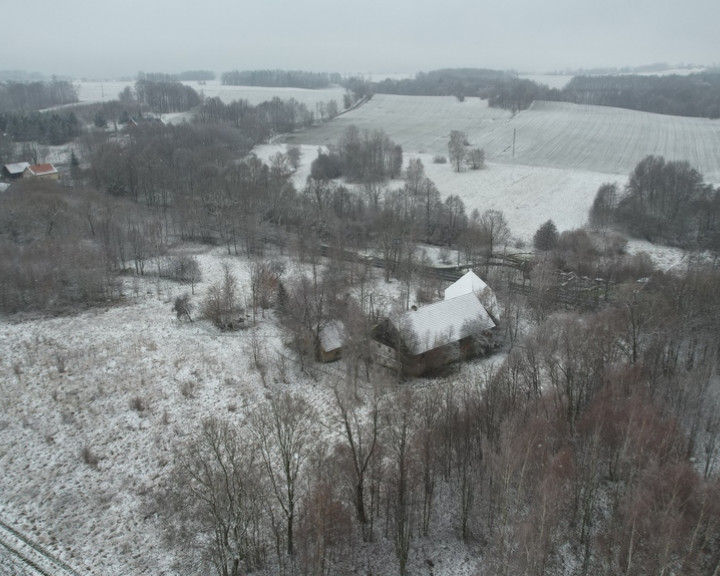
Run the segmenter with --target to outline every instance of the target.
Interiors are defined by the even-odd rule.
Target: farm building
[[[23,178],[39,178],[51,180],[56,180],[59,178],[59,174],[56,168],[51,163],[46,163],[44,164],[28,165],[23,172]]]
[[[394,320],[386,319],[374,329],[374,349],[377,362],[386,367],[411,376],[417,376],[452,362],[488,352],[493,344],[492,332],[496,324],[476,295],[471,292],[406,312]]]
[[[24,171],[31,165],[27,162],[19,162],[17,163],[8,163],[3,166],[2,174],[4,178],[13,179],[17,179],[22,178]]]
[[[318,358],[320,361],[325,363],[337,360],[341,357],[344,340],[344,326],[342,322],[337,320],[329,323],[322,328],[319,335]]]

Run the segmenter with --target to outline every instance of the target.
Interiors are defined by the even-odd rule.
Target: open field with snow
[[[292,141],[303,144],[324,145],[337,141],[347,126],[354,124],[362,130],[382,129],[408,153],[447,154],[447,141],[450,130],[460,130],[466,133],[471,146],[485,149],[486,161],[616,174],[628,174],[642,158],[650,154],[662,155],[668,160],[687,160],[710,181],[720,182],[720,156],[717,151],[720,140],[720,121],[670,116],[599,106],[581,106],[568,103],[536,102],[532,107],[513,116],[510,112],[488,107],[487,102],[472,98],[460,103],[454,97],[426,97],[375,95],[368,103],[337,118],[333,122],[292,135]],[[513,135],[515,135],[515,153],[513,157]]]
[[[218,97],[225,103],[241,99],[246,100],[253,106],[277,97],[286,100],[293,98],[299,102],[305,104],[310,110],[314,110],[317,103],[337,100],[338,106],[342,106],[344,89],[338,86],[334,86],[324,89],[314,90],[295,88],[277,88],[246,86],[226,86],[216,80],[200,84],[196,82],[184,82],[184,84],[193,88],[196,92],[209,98]],[[127,87],[134,88],[135,81],[119,81],[97,82],[82,81],[77,83],[79,101],[85,103],[107,101],[117,99],[119,93]]]
[[[467,211],[496,209],[504,211],[515,238],[528,242],[541,224],[552,218],[560,231],[583,226],[598,188],[603,183],[616,182],[622,187],[637,163],[649,154],[662,155],[668,160],[686,160],[702,173],[708,183],[720,184],[720,121],[669,116],[598,106],[581,106],[565,103],[537,102],[531,108],[513,116],[510,112],[488,107],[486,102],[471,98],[462,103],[451,97],[436,97],[375,95],[369,102],[340,116],[329,123],[288,135],[278,141],[302,145],[305,163],[313,160],[317,146],[328,146],[338,141],[348,126],[355,125],[361,130],[383,130],[404,149],[405,165],[410,158],[419,157],[444,198],[452,193],[462,197]],[[433,164],[433,156],[447,156],[447,143],[450,130],[460,130],[466,133],[471,146],[485,149],[486,166],[484,170],[455,172],[450,164]],[[262,153],[267,158],[271,153],[263,146]],[[303,179],[295,184],[303,187]]]
[[[173,297],[189,290],[187,286],[149,279],[126,280],[127,304],[62,318],[32,320],[20,323],[0,322],[0,340],[3,350],[0,360],[0,495],[0,516],[78,569],[88,568],[90,574],[174,574],[158,539],[163,527],[156,525],[151,496],[169,470],[172,445],[189,435],[204,418],[213,415],[241,422],[266,393],[259,376],[249,364],[248,331],[221,333],[207,322],[179,323],[171,310]],[[198,255],[205,281],[197,286],[197,298],[222,274],[221,264],[226,262],[244,287],[248,283],[245,263],[218,250]],[[328,404],[330,391],[317,386],[289,368],[294,389],[320,408]],[[268,358],[283,350],[276,326],[269,319],[258,323],[259,334]],[[88,465],[82,457],[86,447],[98,460],[96,466]]]

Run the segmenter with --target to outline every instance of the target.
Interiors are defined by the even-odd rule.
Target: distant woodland
[[[518,77],[515,73],[476,69],[444,69],[425,73],[418,73],[415,78],[399,80],[388,79],[371,84],[372,91],[378,93],[416,95],[452,95],[461,100],[467,97],[478,97],[489,100],[490,105],[515,111],[526,109],[535,100],[562,101],[575,103],[618,107],[664,114],[698,117],[720,118],[720,73],[716,71],[683,75],[654,76],[650,75],[616,75],[576,76],[561,90]]]
[[[229,71],[221,74],[221,83],[228,85],[263,86],[268,87],[288,87],[312,89],[324,88],[334,84],[340,84],[341,80],[340,74],[334,73],[321,73],[302,71],[270,70],[250,70],[246,71]]]
[[[0,82],[0,112],[20,112],[35,111],[56,106],[74,103],[78,101],[77,91],[75,86],[70,82],[62,80],[54,80],[50,81],[19,82],[13,81]]]

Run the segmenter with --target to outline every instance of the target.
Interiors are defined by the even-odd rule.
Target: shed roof
[[[28,166],[26,169],[34,176],[39,176],[53,174],[57,173],[57,169],[53,165],[49,163],[45,163],[43,164],[39,164]]]
[[[399,328],[405,336],[406,344],[414,354],[419,354],[495,327],[494,323],[483,306],[474,293],[469,293],[406,312],[401,316]]]
[[[11,175],[19,175],[23,173],[25,169],[31,165],[27,162],[19,162],[17,163],[9,163],[4,166],[5,170]]]
[[[447,300],[462,295],[471,293],[478,294],[480,293],[488,287],[488,285],[472,271],[469,271],[446,289],[444,297]]]
[[[321,348],[327,353],[341,348],[344,342],[344,326],[342,322],[338,320],[330,322],[321,329],[319,336]]]

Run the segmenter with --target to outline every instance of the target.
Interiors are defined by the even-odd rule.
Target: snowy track
[[[80,576],[80,574],[64,562],[54,556],[41,546],[24,536],[0,519],[0,573],[21,576]]]

